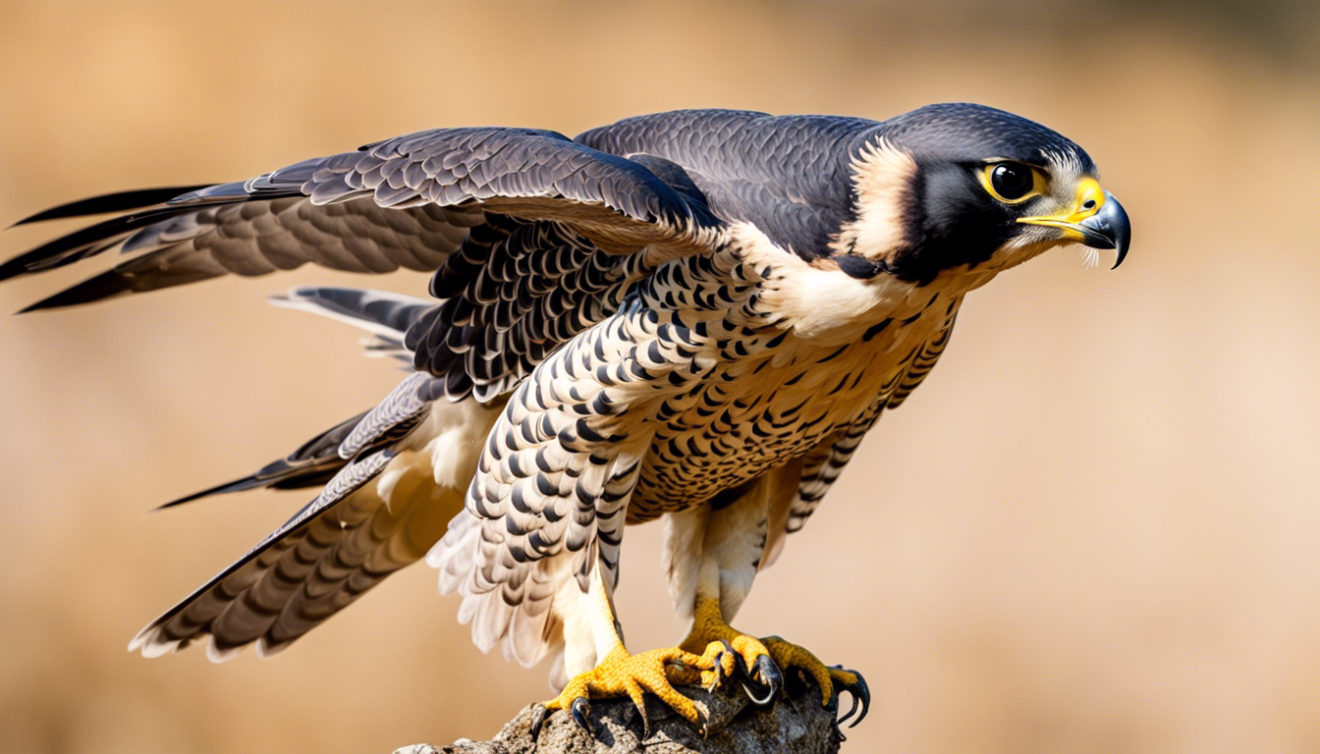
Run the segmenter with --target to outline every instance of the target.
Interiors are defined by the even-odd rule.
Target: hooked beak
[[[1017,222],[1059,228],[1064,231],[1064,237],[1097,249],[1116,249],[1117,257],[1112,269],[1116,269],[1126,257],[1130,242],[1131,231],[1129,218],[1121,204],[1094,179],[1088,178],[1082,181],[1078,189],[1076,205],[1070,212],[1059,215],[1019,218]]]

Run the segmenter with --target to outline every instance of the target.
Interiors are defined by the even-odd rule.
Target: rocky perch
[[[394,754],[618,754],[644,751],[648,754],[769,754],[779,752],[795,754],[834,754],[844,739],[837,723],[838,704],[822,707],[818,688],[807,682],[791,682],[773,706],[757,707],[740,688],[718,690],[712,693],[694,687],[680,687],[680,691],[694,700],[707,714],[708,730],[705,736],[655,698],[647,695],[647,716],[652,724],[649,734],[644,734],[642,717],[629,699],[596,701],[591,706],[590,720],[595,729],[595,737],[576,723],[567,711],[546,715],[537,741],[530,736],[538,705],[529,705],[503,727],[499,734],[489,741],[460,740],[447,746],[415,745],[398,749]]]

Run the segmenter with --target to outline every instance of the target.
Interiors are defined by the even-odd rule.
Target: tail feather
[[[223,662],[252,644],[263,657],[279,652],[396,571],[422,558],[443,535],[450,520],[462,510],[467,481],[474,473],[481,446],[502,407],[439,401],[430,404],[420,422],[409,415],[399,428],[386,428],[350,459],[339,458],[339,450],[358,422],[346,422],[312,440],[291,457],[295,461],[338,458],[339,468],[320,495],[255,548],[141,631],[128,647],[151,657],[175,651],[199,640],[208,640],[208,658]],[[279,477],[292,484],[297,474]]]
[[[287,601],[291,589],[300,587],[318,558],[301,557],[310,554],[322,555],[338,541],[335,531],[345,532],[350,523],[356,531],[363,521],[357,517],[337,512],[336,507],[378,474],[393,456],[383,451],[345,467],[325,491],[244,556],[142,630],[129,645],[130,651],[141,650],[145,656],[156,656],[188,646],[195,639],[210,633],[213,643],[207,655],[220,662],[261,637],[278,616],[278,606]]]
[[[378,336],[401,342],[408,328],[426,312],[436,307],[437,301],[381,291],[338,287],[316,286],[302,286],[291,289],[286,295],[270,297],[272,305],[305,311],[339,320],[366,330]]]

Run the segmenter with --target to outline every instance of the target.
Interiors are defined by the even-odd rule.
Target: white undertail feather
[[[457,593],[463,597],[458,614],[459,622],[471,625],[474,644],[482,651],[488,653],[499,645],[506,660],[530,668],[549,655],[554,657],[549,680],[552,689],[559,691],[573,676],[594,668],[597,658],[597,638],[591,614],[593,594],[583,591],[573,573],[580,564],[580,553],[565,551],[536,563],[536,580],[555,585],[553,594],[547,599],[508,605],[502,597],[501,590],[479,591],[474,588],[473,572],[479,565],[478,555],[481,544],[481,520],[464,510],[450,522],[448,534],[426,556],[427,564],[439,571],[439,588],[442,594]]]

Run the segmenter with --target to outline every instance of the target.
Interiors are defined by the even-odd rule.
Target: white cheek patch
[[[903,215],[917,166],[912,157],[882,139],[866,146],[852,162],[853,185],[858,211],[857,220],[842,227],[838,236],[830,245],[834,253],[853,253],[872,260],[888,259],[905,244],[906,230]]]

